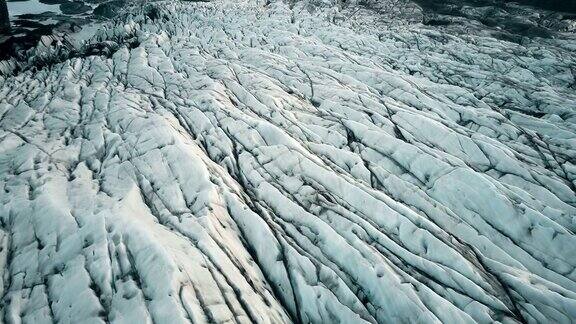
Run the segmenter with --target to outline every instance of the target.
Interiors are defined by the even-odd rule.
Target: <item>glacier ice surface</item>
[[[135,9],[101,27],[92,40],[109,48],[104,55],[71,55],[63,58],[42,43],[35,58],[47,64],[18,69],[14,61],[0,62],[0,183],[0,306],[4,323],[115,323],[255,322],[372,323],[573,322],[576,318],[576,81],[576,44],[572,36],[526,39],[519,44],[481,34],[449,31],[415,22],[393,21],[394,14],[308,2],[217,1],[204,3],[166,1]]]

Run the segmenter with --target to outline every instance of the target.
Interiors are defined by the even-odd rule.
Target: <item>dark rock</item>
[[[50,5],[63,4],[69,2],[69,0],[39,0],[39,2]]]
[[[63,14],[80,14],[88,11],[92,9],[91,7],[85,4],[81,1],[75,1],[71,2],[67,2],[60,5],[60,10],[61,10]]]
[[[71,33],[80,31],[81,29],[80,25],[72,21],[68,22],[65,22],[58,25],[54,28],[54,31],[62,33]]]
[[[46,27],[46,25],[34,20],[18,19],[14,21],[14,25],[19,27],[33,29],[39,29],[45,27]]]
[[[26,14],[18,15],[18,18],[24,20],[28,20],[41,21],[49,19],[57,19],[58,14],[57,14],[53,12],[42,12],[44,13],[36,14]]]
[[[119,11],[119,10],[123,8],[125,4],[125,0],[114,0],[101,4],[94,9],[93,14],[100,17],[111,18],[117,15]]]
[[[543,1],[521,0],[514,1],[500,0],[412,0],[422,8],[425,14],[422,23],[431,26],[448,27],[455,24],[460,19],[479,23],[471,25],[473,29],[480,33],[489,30],[494,37],[508,41],[519,42],[525,37],[532,39],[537,37],[542,38],[554,38],[556,32],[569,31],[574,29],[570,19],[563,21],[564,17],[574,15],[569,13],[576,11],[576,1],[560,1],[553,0]],[[472,32],[469,28],[466,32]]]
[[[109,0],[86,0],[83,2],[87,3],[92,4],[101,4],[106,2]]]
[[[0,0],[0,33],[2,33],[10,29],[10,24],[8,10],[7,5],[5,0]]]

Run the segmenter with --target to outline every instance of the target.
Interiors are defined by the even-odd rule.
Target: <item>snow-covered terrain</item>
[[[396,323],[545,322],[568,323],[576,320],[576,43],[571,35],[528,39],[516,44],[487,34],[428,26],[402,16],[418,17],[418,6],[400,1],[376,10],[362,5],[217,0],[209,3],[161,2],[131,10],[115,22],[104,24],[92,41],[104,49],[97,55],[80,51],[59,55],[42,43],[28,63],[0,62],[0,228],[0,306],[4,323],[198,323],[207,322]]]

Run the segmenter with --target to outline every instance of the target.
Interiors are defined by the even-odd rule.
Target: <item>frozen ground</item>
[[[576,82],[576,42],[569,32],[549,38],[523,38],[518,44],[463,28],[424,25],[406,18],[421,14],[416,6],[398,1],[384,5],[302,2],[217,1],[208,3],[158,2],[103,26],[88,46],[68,51],[45,40],[27,63],[0,62],[0,237],[0,308],[4,323],[134,323],[235,322],[392,323],[545,322],[570,323],[576,319]]]

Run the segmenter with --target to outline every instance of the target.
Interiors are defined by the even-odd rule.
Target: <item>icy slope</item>
[[[487,37],[450,34],[416,24],[390,24],[386,27],[373,16],[352,16],[299,3],[216,2],[206,3],[160,3],[113,25],[103,26],[99,37],[106,44],[120,43],[109,55],[79,56],[37,70],[31,69],[0,78],[0,305],[5,323],[100,323],[262,322],[369,323],[570,322],[576,319],[576,126],[574,70],[576,44],[568,39],[538,39],[519,45]]]

